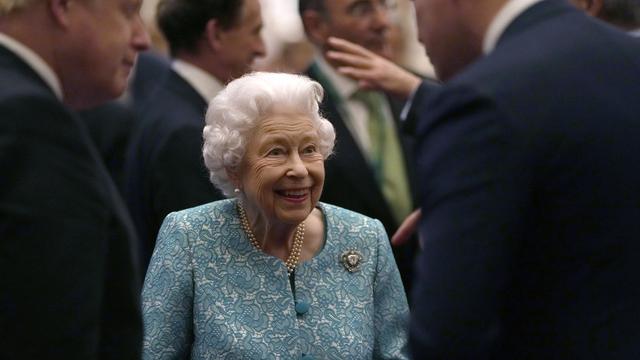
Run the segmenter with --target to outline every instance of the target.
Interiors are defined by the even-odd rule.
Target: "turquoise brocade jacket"
[[[324,247],[314,258],[298,265],[291,282],[284,262],[253,247],[241,227],[234,198],[215,202],[168,215],[162,226],[145,280],[143,294],[144,340],[144,360],[177,359],[407,359],[408,306],[401,281],[384,228],[379,221],[342,208],[320,203],[318,207],[324,215],[326,232]],[[348,271],[348,253],[357,265]]]

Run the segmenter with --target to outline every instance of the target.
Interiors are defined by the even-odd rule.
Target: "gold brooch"
[[[362,262],[363,262],[363,257],[361,253],[355,250],[348,250],[343,252],[341,256],[341,261],[348,272],[353,272],[358,271]]]

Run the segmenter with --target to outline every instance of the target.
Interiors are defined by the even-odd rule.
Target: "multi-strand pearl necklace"
[[[305,227],[305,223],[303,220],[296,228],[295,234],[291,250],[285,262],[289,275],[293,272],[299,261],[304,241]],[[238,200],[237,204],[241,225],[252,245],[262,251],[262,245],[259,243],[250,227],[248,218],[244,208]]]

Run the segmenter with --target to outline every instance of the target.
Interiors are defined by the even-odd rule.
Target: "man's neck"
[[[190,84],[203,99],[208,102],[224,87],[224,83],[220,81],[217,77],[205,69],[183,58],[175,58],[172,67],[186,82]]]
[[[212,54],[197,52],[193,53],[187,52],[180,52],[179,54],[175,54],[173,58],[187,63],[198,68],[214,77],[223,84],[228,83],[231,79],[228,73],[218,61],[218,57]]]

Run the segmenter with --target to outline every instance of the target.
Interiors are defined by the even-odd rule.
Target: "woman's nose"
[[[297,152],[294,152],[289,160],[289,169],[287,173],[288,176],[292,176],[301,177],[308,175],[308,171],[306,165],[302,160],[300,156]]]

